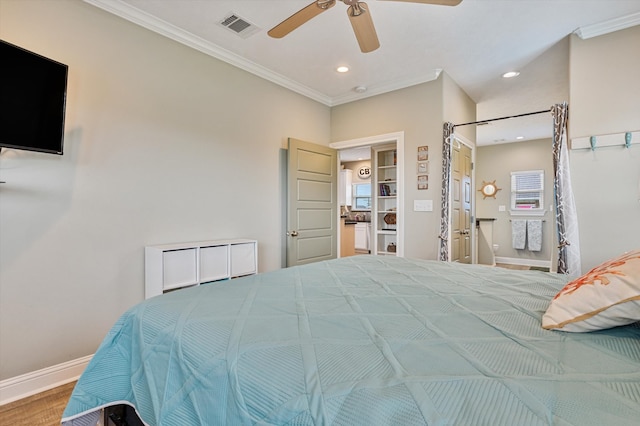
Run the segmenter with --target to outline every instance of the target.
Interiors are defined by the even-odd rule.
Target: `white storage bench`
[[[257,241],[248,239],[230,239],[228,240],[219,240],[157,245],[145,247],[145,298],[150,298],[172,290],[199,285],[204,283],[228,279],[257,273]]]

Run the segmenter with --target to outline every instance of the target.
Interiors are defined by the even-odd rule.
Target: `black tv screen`
[[[0,39],[0,147],[19,149],[58,154],[63,154],[65,108],[68,66],[62,64],[4,41]]]

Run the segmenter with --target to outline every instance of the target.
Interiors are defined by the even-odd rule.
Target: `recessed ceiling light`
[[[503,78],[510,78],[518,76],[520,73],[517,71],[509,71],[511,72],[507,72],[502,75]]]
[[[357,86],[352,89],[357,93],[363,93],[367,91],[367,87],[365,86]]]
[[[346,66],[340,66],[335,70],[340,73],[345,73],[349,71],[349,68]]]
[[[524,139],[524,136],[517,136],[516,138],[517,140],[521,140]]]

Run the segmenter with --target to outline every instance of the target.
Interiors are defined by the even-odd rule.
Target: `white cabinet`
[[[338,194],[339,202],[340,206],[352,206],[352,180],[353,171],[349,169],[341,169],[339,175],[338,190]]]
[[[222,240],[158,245],[145,247],[145,299],[176,289],[199,285],[204,283],[232,278],[257,273],[257,240],[237,239],[235,240]]]
[[[369,223],[362,222],[355,224],[355,250],[369,250],[369,231],[370,227]]]

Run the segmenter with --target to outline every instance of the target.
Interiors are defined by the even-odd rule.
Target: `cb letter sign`
[[[371,177],[371,171],[370,167],[366,166],[362,166],[358,171],[358,174],[359,178],[363,179],[367,179]]]

